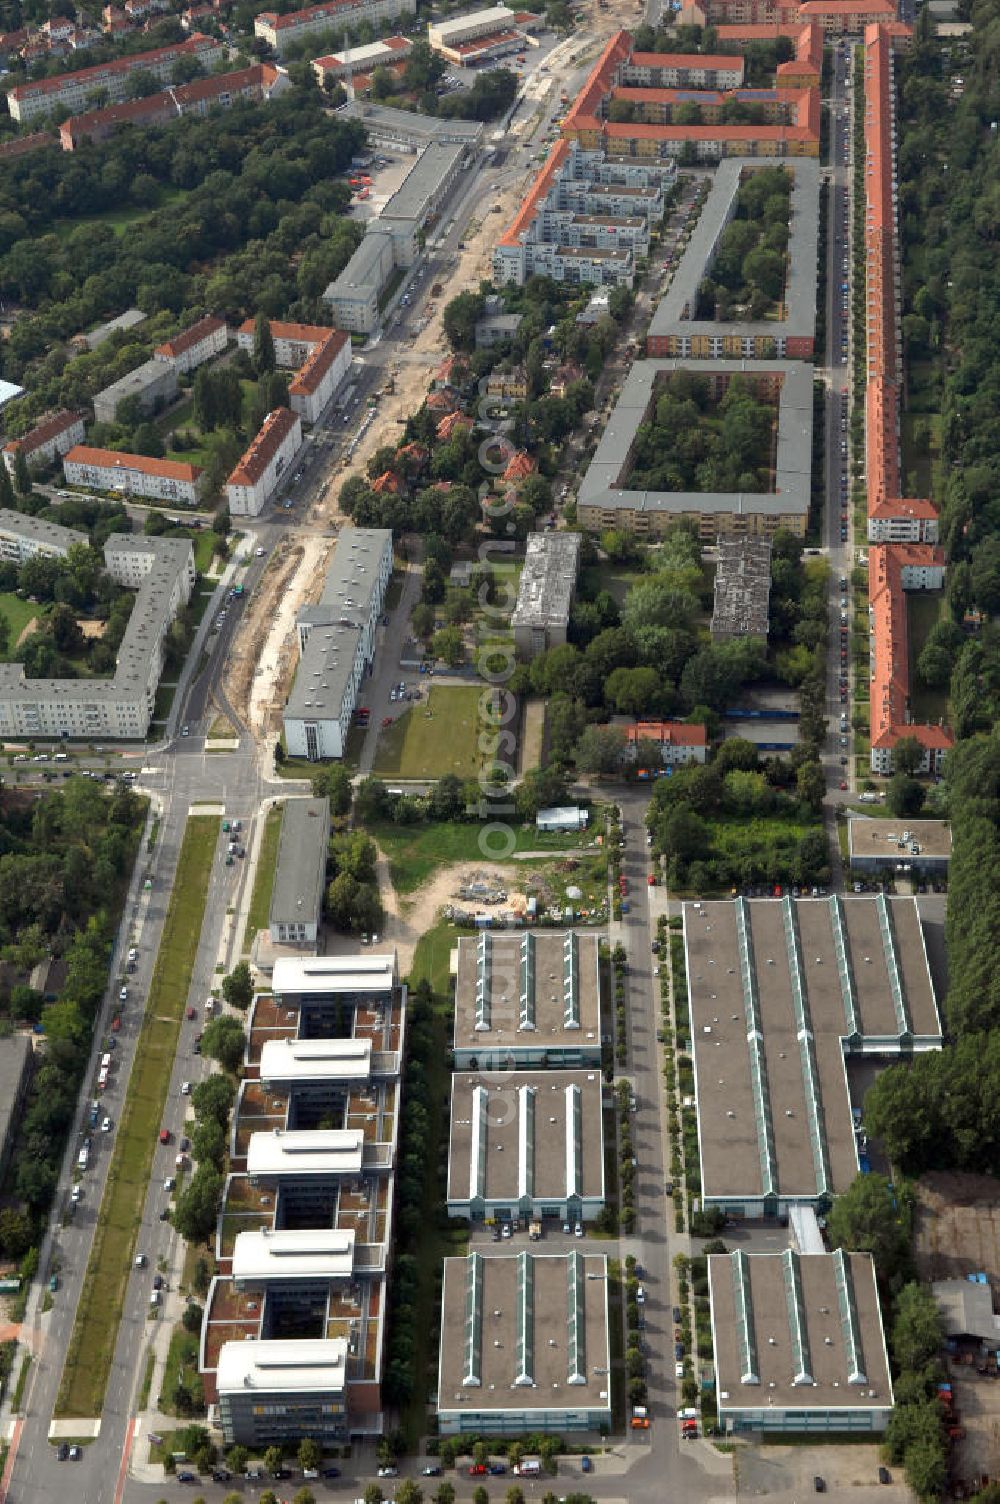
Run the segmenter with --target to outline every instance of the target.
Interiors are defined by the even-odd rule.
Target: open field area
[[[475,777],[482,761],[477,747],[480,728],[479,703],[486,686],[435,686],[430,689],[426,703],[422,701],[398,717],[380,737],[374,768],[376,774],[383,777],[409,779],[438,778],[449,772],[465,779]]]
[[[376,824],[368,830],[388,858],[393,885],[400,896],[409,895],[426,883],[439,867],[458,862],[495,861],[496,850],[483,849],[479,842],[485,826],[478,822],[441,822],[409,827],[390,824]],[[516,843],[515,852],[550,852],[554,855],[578,850],[594,840],[589,831],[562,834],[539,832],[532,823],[511,827]]]
[[[44,614],[45,608],[36,603],[23,600],[13,592],[0,593],[0,613],[7,622],[9,630],[6,650],[0,656],[3,661],[12,661],[18,638],[34,617]]]
[[[122,1303],[131,1268],[135,1238],[149,1184],[152,1161],[199,940],[207,888],[220,827],[217,816],[193,816],[188,819],[128,1089],[120,1117],[111,1166],[56,1405],[56,1415],[89,1417],[100,1415],[116,1339]]]
[[[98,226],[108,226],[118,238],[123,236],[129,228],[147,220],[158,211],[180,203],[188,196],[188,190],[177,188],[160,188],[156,204],[148,208],[133,206],[111,209],[94,215],[57,221],[54,226],[54,233],[61,239],[67,239],[78,230]]]

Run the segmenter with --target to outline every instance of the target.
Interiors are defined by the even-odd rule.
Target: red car
[[[196,1009],[192,1006],[188,1006],[186,1010],[186,1016],[188,1020],[193,1020],[196,1016]]]
[[[116,1014],[111,1021],[111,1031],[117,1033],[121,1027],[121,1019],[120,1015]]]
[[[845,791],[848,789],[848,785],[846,781],[842,780],[839,785],[840,791]]]
[[[160,1130],[159,1137],[159,1142],[164,1145],[171,1143],[171,1135],[170,1130],[164,1128]]]
[[[651,887],[656,885],[656,876],[654,873],[650,873],[647,879],[648,885]]]
[[[469,1466],[468,1475],[472,1477],[487,1475],[488,1469],[486,1465],[479,1463],[474,1463]]]
[[[381,725],[383,729],[390,727],[393,723],[393,720],[391,716],[387,716],[383,718]]]

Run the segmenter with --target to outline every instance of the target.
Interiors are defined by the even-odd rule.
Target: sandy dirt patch
[[[19,635],[14,648],[19,648],[34,633],[39,629],[39,617],[35,616],[30,619],[25,625]]]
[[[77,619],[76,623],[84,638],[88,640],[99,640],[104,636],[107,629],[107,622],[87,619]]]

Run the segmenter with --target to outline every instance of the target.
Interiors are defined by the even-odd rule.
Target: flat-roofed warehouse
[[[518,1435],[535,1431],[574,1432],[611,1429],[607,1270],[606,1256],[574,1251],[566,1255],[510,1254],[485,1255],[477,1252],[444,1261],[437,1409],[440,1434]]]
[[[597,935],[555,931],[481,935],[459,939],[454,1024],[454,1063],[457,1070],[507,1068],[599,1066],[601,1062],[599,957]]]
[[[871,1254],[843,1252],[800,1254],[788,1249],[781,1253],[748,1255],[742,1251],[708,1256],[708,1268],[719,1423],[725,1432],[835,1433],[884,1431],[893,1406],[893,1394]]]
[[[272,941],[276,943],[316,943],[322,910],[330,830],[329,799],[289,799],[282,812],[277,859],[269,917],[269,928]]]
[[[850,865],[860,870],[875,871],[880,869],[905,867],[940,873],[947,871],[952,849],[952,832],[946,821],[935,819],[891,819],[857,816],[848,818],[848,845]]]
[[[684,903],[684,939],[690,1001],[703,1202],[735,1216],[778,1217],[794,1204],[819,1205],[847,1189],[860,1170],[845,1059],[862,1056],[894,1059],[941,1046],[941,1028],[918,910],[914,899],[874,897]]]
[[[605,1201],[601,1073],[597,1071],[547,1071],[501,1074],[455,1073],[452,1082],[447,1198],[449,1215],[475,1221],[551,1217],[575,1222],[595,1220]]]

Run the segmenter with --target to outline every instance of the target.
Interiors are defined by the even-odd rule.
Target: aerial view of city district
[[[1000,0],[542,0],[530,10],[439,0],[0,0],[0,859],[0,1504],[802,1504],[816,1493],[847,1504],[1000,1503],[1000,61]]]

